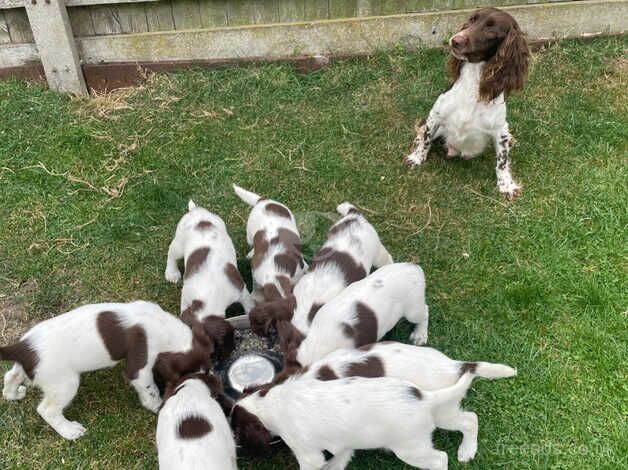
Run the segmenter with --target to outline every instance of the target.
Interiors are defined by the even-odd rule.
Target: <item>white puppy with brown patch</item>
[[[165,276],[168,281],[176,283],[182,278],[176,262],[183,257],[185,268],[181,298],[181,316],[184,322],[191,324],[195,320],[200,321],[204,326],[207,333],[213,341],[217,355],[223,359],[233,351],[234,331],[230,323],[225,320],[226,310],[229,305],[239,302],[247,313],[255,305],[237,268],[236,252],[223,220],[215,214],[201,207],[197,207],[191,199],[188,204],[188,212],[182,217],[177,226],[175,236],[169,247]]]
[[[336,349],[345,348],[355,348],[378,341],[397,324],[402,317],[417,325],[409,339],[415,344],[423,344],[427,341],[428,331],[428,307],[425,302],[425,278],[422,270],[419,266],[409,263],[394,263],[380,268],[364,279],[350,285],[323,306],[314,317],[307,336],[302,340],[283,323],[278,324],[278,328],[288,363],[296,361],[301,367],[309,365]]]
[[[294,287],[293,294],[283,301],[259,305],[251,314],[251,324],[254,331],[261,334],[268,334],[268,330],[280,323],[291,322],[295,334],[302,336],[307,333],[313,320],[321,306],[338,294],[347,286],[366,277],[373,266],[379,267],[393,262],[392,258],[381,242],[376,230],[360,212],[350,203],[344,202],[337,207],[337,211],[343,216],[329,229],[325,242],[314,256],[308,271]]]
[[[225,411],[229,411],[231,405],[228,398],[223,393],[221,384],[216,377],[205,374],[195,374],[182,377],[177,383],[169,385],[164,395],[164,403],[159,413],[156,434],[156,441],[160,470],[237,470],[235,445],[230,426],[225,416]]]
[[[357,449],[389,449],[399,458],[409,465],[434,470],[447,470],[447,453],[433,449],[431,437],[441,409],[447,409],[450,403],[458,403],[464,396],[473,378],[471,374],[465,373],[453,386],[436,391],[422,391],[410,382],[394,378],[362,378],[354,377],[326,382],[297,377],[265,390],[257,391],[239,400],[233,409],[231,422],[238,442],[251,452],[262,453],[268,450],[271,435],[279,435],[290,448],[297,459],[301,470],[339,470],[344,469]],[[329,462],[325,461],[325,451],[335,455]]]
[[[162,401],[153,378],[153,368],[167,380],[175,380],[182,374],[209,367],[209,356],[212,351],[211,342],[200,327],[194,328],[194,332],[177,318],[161,309],[157,304],[141,301],[127,303],[109,303],[86,305],[39,323],[32,328],[15,344],[0,348],[0,360],[14,361],[14,365],[4,376],[3,397],[8,400],[21,400],[26,394],[25,383],[29,381],[43,391],[43,398],[37,408],[39,415],[65,439],[78,439],[86,430],[80,423],[68,421],[63,415],[63,410],[70,404],[78,389],[81,373],[111,367],[124,359],[126,363],[125,375],[137,392],[142,406],[156,413]]]
[[[273,200],[263,198],[234,184],[233,189],[240,199],[252,207],[247,222],[246,234],[248,243],[252,248],[250,254],[252,275],[254,283],[253,296],[257,301],[272,301],[287,297],[292,291],[291,287],[302,277],[308,267],[303,258],[301,250],[301,240],[294,215],[285,205]]]
[[[476,376],[491,379],[511,377],[517,374],[516,370],[506,365],[484,362],[466,362],[453,360],[433,348],[414,346],[396,342],[382,342],[364,346],[359,349],[342,349],[332,352],[310,366],[301,376],[325,381],[355,376],[364,377],[393,377],[410,381],[422,390],[433,391],[454,385],[463,373],[468,372]],[[451,402],[448,407],[441,407],[435,419],[435,425],[439,428],[463,432],[463,440],[458,449],[458,461],[465,462],[471,460],[477,452],[478,418],[475,413],[461,410],[460,403]]]

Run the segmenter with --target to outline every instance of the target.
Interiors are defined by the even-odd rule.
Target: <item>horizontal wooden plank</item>
[[[65,4],[69,7],[106,4],[123,3],[155,2],[160,0],[66,0]],[[25,2],[26,1],[32,1],[30,0],[0,0],[0,9],[5,9],[23,7]]]
[[[456,31],[468,16],[470,10],[448,11],[353,19],[210,29],[108,36],[77,39],[83,63],[182,60],[276,59],[293,57],[296,51],[302,55],[358,55],[391,48],[399,44],[405,47],[430,46],[441,45],[452,31]],[[622,33],[628,29],[628,0],[584,0],[583,1],[519,6],[504,8],[514,15],[530,39],[535,40],[583,36],[602,33]]]
[[[35,44],[4,44],[0,46],[0,68],[5,68],[25,66],[40,61],[38,50]]]

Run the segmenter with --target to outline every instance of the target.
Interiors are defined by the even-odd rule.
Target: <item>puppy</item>
[[[409,339],[415,344],[423,344],[427,341],[428,331],[428,307],[425,302],[425,280],[423,272],[419,266],[409,263],[395,263],[378,269],[366,278],[349,286],[322,307],[314,318],[307,336],[299,343],[298,334],[290,331],[284,324],[278,325],[283,348],[289,361],[295,359],[301,367],[309,365],[336,349],[345,348],[355,348],[378,341],[403,317],[417,325]]]
[[[0,360],[15,361],[13,366],[4,376],[3,397],[8,400],[20,400],[25,396],[26,388],[23,384],[28,379],[43,391],[43,398],[37,409],[40,416],[63,437],[70,440],[77,439],[85,433],[85,429],[80,423],[67,421],[62,412],[70,403],[77,392],[81,373],[110,367],[125,359],[126,364],[125,375],[137,392],[142,406],[156,413],[162,401],[153,378],[153,367],[161,371],[166,380],[175,380],[182,374],[209,367],[209,355],[213,352],[211,342],[202,329],[197,327],[193,331],[178,319],[151,302],[138,301],[130,303],[108,303],[87,305],[39,323],[32,328],[15,344],[0,348]]]
[[[292,292],[292,287],[302,276],[308,268],[302,256],[300,236],[294,216],[286,206],[276,201],[263,198],[236,185],[233,185],[234,191],[243,201],[252,207],[247,223],[247,242],[252,248],[250,253],[252,274],[254,286],[253,293],[254,299],[259,302],[272,302],[287,299]],[[250,314],[252,318],[257,318],[262,313],[254,308]]]
[[[459,32],[450,38],[449,69],[453,84],[448,90],[439,96],[428,116],[418,127],[413,150],[404,160],[411,167],[420,165],[426,160],[432,142],[441,136],[446,142],[449,158],[460,156],[466,160],[481,154],[488,143],[492,142],[496,150],[496,172],[499,191],[509,200],[521,195],[521,188],[513,179],[510,168],[509,152],[514,141],[506,119],[506,97],[510,92],[522,89],[527,73],[529,57],[529,52],[524,35],[513,17],[504,11],[493,8],[483,8],[474,12]]]
[[[352,376],[369,377],[392,377],[409,381],[422,390],[433,391],[454,385],[463,373],[468,372],[472,375],[492,379],[503,378],[515,376],[518,371],[506,365],[483,362],[465,362],[452,360],[437,350],[426,347],[418,347],[395,342],[382,342],[364,346],[359,349],[342,349],[334,351],[313,364],[303,373],[301,377],[322,380],[333,380]],[[475,413],[460,410],[459,403],[450,402],[449,409],[442,407],[435,419],[435,425],[439,428],[463,432],[463,440],[458,449],[458,460],[465,463],[475,456],[477,450],[478,418]]]
[[[215,376],[204,374],[194,374],[182,377],[177,383],[169,385],[164,397],[164,403],[159,412],[156,433],[156,440],[160,470],[204,470],[209,468],[213,470],[237,470],[235,443],[224,412],[230,412],[231,402],[224,394],[219,380]]]
[[[175,236],[169,246],[165,277],[169,282],[176,283],[182,278],[176,261],[184,257],[185,267],[181,297],[181,317],[184,322],[191,325],[193,319],[201,321],[209,337],[213,340],[217,356],[221,359],[227,358],[234,348],[234,330],[231,324],[225,320],[225,311],[229,305],[239,301],[247,313],[255,305],[237,268],[236,252],[223,220],[218,216],[201,207],[197,207],[191,199],[188,204],[188,213],[183,216],[177,226]]]
[[[370,271],[372,266],[378,267],[392,263],[392,257],[382,244],[376,231],[363,215],[352,205],[346,202],[339,205],[337,210],[343,217],[329,229],[325,242],[315,255],[308,271],[294,287],[292,296],[282,303],[276,303],[257,310],[263,312],[260,316],[262,320],[252,319],[256,325],[261,324],[265,332],[278,321],[290,321],[299,335],[305,335],[321,307],[350,284],[364,278]]]
[[[431,437],[442,408],[447,410],[451,403],[458,403],[464,396],[474,376],[466,372],[453,386],[435,391],[422,391],[410,382],[389,377],[373,378],[354,377],[325,382],[297,377],[268,389],[250,394],[236,402],[232,412],[231,422],[237,441],[252,453],[262,454],[268,451],[270,439],[273,434],[280,436],[296,456],[301,470],[327,469],[340,470],[346,467],[355,449],[389,449],[408,465],[435,470],[447,469],[447,453],[433,449]],[[330,452],[335,457],[325,462],[325,452]]]

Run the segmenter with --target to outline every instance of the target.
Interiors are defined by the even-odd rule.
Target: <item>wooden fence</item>
[[[531,39],[548,39],[624,32],[628,23],[628,0],[595,0],[553,2],[530,0],[344,0],[29,0],[0,0],[0,76],[35,76],[44,74],[51,88],[85,95],[88,87],[109,88],[126,84],[137,76],[137,65],[158,69],[168,69],[184,65],[248,59],[274,59],[321,55],[344,55],[368,53],[400,44],[405,47],[439,44],[461,24],[469,9],[490,4],[511,10]]]

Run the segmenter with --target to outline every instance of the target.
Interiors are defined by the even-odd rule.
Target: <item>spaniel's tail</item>
[[[238,197],[246,203],[251,206],[255,206],[262,197],[252,192],[246,190],[234,184],[233,183],[233,188]]]
[[[357,208],[352,204],[348,202],[344,202],[339,205],[338,205],[336,210],[340,215],[345,216],[351,212],[355,212],[357,213],[359,212]]]

